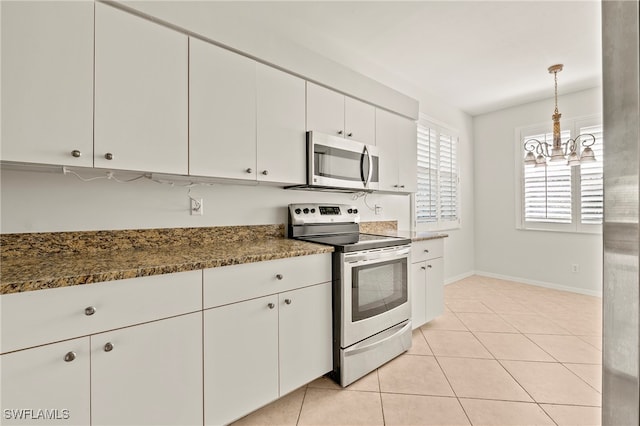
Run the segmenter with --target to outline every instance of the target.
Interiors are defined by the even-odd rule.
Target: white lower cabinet
[[[325,283],[206,310],[204,314],[204,382],[205,424],[212,425],[225,424],[237,419],[318,377],[332,369],[331,282]]]
[[[202,312],[194,313],[91,336],[91,409],[92,425],[197,425],[202,423]]]
[[[430,321],[443,314],[444,310],[444,295],[443,291],[444,279],[443,239],[436,239],[434,240],[420,241],[412,243],[412,325],[414,329]]]
[[[84,337],[16,352],[0,355],[2,417],[0,421],[1,425],[26,425],[30,424],[45,425],[90,425],[90,343],[88,337]]]

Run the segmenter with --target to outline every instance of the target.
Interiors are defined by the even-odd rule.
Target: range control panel
[[[313,224],[334,223],[359,223],[360,217],[357,207],[351,205],[337,204],[289,204],[289,222],[293,225]]]

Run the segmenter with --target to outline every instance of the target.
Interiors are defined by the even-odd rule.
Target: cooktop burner
[[[342,205],[314,204],[290,204],[289,209],[289,237],[310,242],[334,246],[339,252],[349,252],[381,248],[410,244],[412,240],[405,238],[363,233],[359,233],[359,224],[360,218],[356,206]]]

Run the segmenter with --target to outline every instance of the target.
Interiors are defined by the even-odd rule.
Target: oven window
[[[407,267],[407,258],[399,259],[352,268],[352,322],[370,318],[390,310],[407,302],[408,298]]]

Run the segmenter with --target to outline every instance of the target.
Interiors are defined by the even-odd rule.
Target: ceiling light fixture
[[[577,166],[585,162],[596,162],[595,155],[591,147],[595,144],[596,140],[595,136],[591,134],[579,135],[573,139],[569,139],[565,142],[561,142],[560,121],[561,115],[558,110],[558,102],[557,75],[563,68],[563,64],[556,64],[548,68],[549,73],[554,74],[555,88],[555,110],[552,116],[553,122],[553,140],[552,144],[536,139],[530,139],[524,142],[524,149],[526,153],[524,160],[524,164],[528,166],[543,167],[547,167],[547,159],[551,162],[567,161],[567,165],[572,166]],[[581,155],[577,155],[581,145],[584,148]]]

